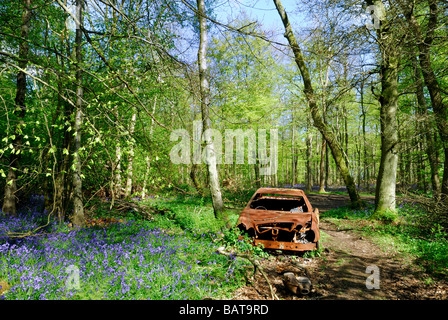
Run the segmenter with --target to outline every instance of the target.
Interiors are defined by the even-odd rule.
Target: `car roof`
[[[276,188],[262,187],[264,188],[260,188],[255,192],[258,193],[277,194],[284,195],[288,195],[305,196],[305,195],[304,191],[300,189],[284,188]]]

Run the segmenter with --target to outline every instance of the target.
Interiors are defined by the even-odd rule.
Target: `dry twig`
[[[270,282],[266,274],[260,264],[258,260],[255,259],[249,255],[245,254],[241,254],[230,252],[226,252],[223,247],[218,248],[218,253],[228,256],[232,255],[238,257],[246,259],[250,262],[251,262],[254,267],[254,277],[257,270],[259,270],[261,274],[262,274],[268,285],[270,290],[272,300],[279,300],[278,296],[276,295]]]

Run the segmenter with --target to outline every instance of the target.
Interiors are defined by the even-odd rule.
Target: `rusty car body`
[[[320,236],[319,227],[319,212],[317,208],[313,208],[303,190],[288,188],[260,188],[254,194],[241,213],[238,219],[237,227],[249,235],[253,240],[254,245],[262,244],[267,249],[276,249],[290,251],[309,251],[318,249]]]

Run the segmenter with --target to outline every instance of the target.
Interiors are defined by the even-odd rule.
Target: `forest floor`
[[[349,197],[341,195],[309,194],[309,199],[313,206],[319,208],[321,218],[320,223],[321,239],[320,243],[322,250],[319,255],[306,257],[294,254],[290,255],[277,252],[261,262],[262,267],[270,282],[277,297],[283,300],[296,300],[300,299],[313,300],[335,299],[356,300],[443,300],[448,299],[448,282],[444,280],[432,280],[414,260],[411,256],[400,253],[390,247],[381,247],[377,245],[370,239],[349,227],[342,229],[330,220],[325,218],[325,211],[349,204]],[[235,299],[247,299],[254,300],[271,299],[269,286],[261,273],[257,272],[254,281],[250,284],[239,289],[236,293]],[[308,296],[297,296],[286,290],[282,281],[282,274],[286,271],[291,271],[301,276],[306,276],[311,280],[312,290]],[[379,273],[379,289],[367,289],[366,280],[372,273],[366,273],[366,268],[373,265],[377,266]],[[373,201],[373,197],[362,197],[367,201]]]

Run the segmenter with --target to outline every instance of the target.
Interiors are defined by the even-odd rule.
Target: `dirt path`
[[[381,248],[350,230],[340,230],[333,224],[325,219],[325,214],[321,214],[320,228],[322,233],[321,245],[324,249],[321,256],[307,259],[296,255],[286,255],[282,254],[274,255],[262,262],[263,269],[267,275],[274,290],[279,299],[297,300],[302,299],[322,299],[374,300],[379,299],[397,300],[448,299],[448,283],[440,281],[425,281],[426,277],[422,272],[421,268],[404,256],[385,248]],[[282,274],[286,271],[292,271],[299,275],[308,276],[313,285],[313,290],[309,295],[302,297],[294,295],[286,290],[282,281]],[[258,272],[253,283],[240,289],[234,299],[270,299],[270,291],[265,279]],[[341,195],[309,195],[310,202],[322,212],[326,210],[344,205],[349,201],[348,197]],[[379,281],[373,281],[372,271],[366,272],[368,267],[375,269]],[[366,283],[375,287],[379,283],[379,289],[367,288]],[[365,198],[367,202],[374,198]]]

